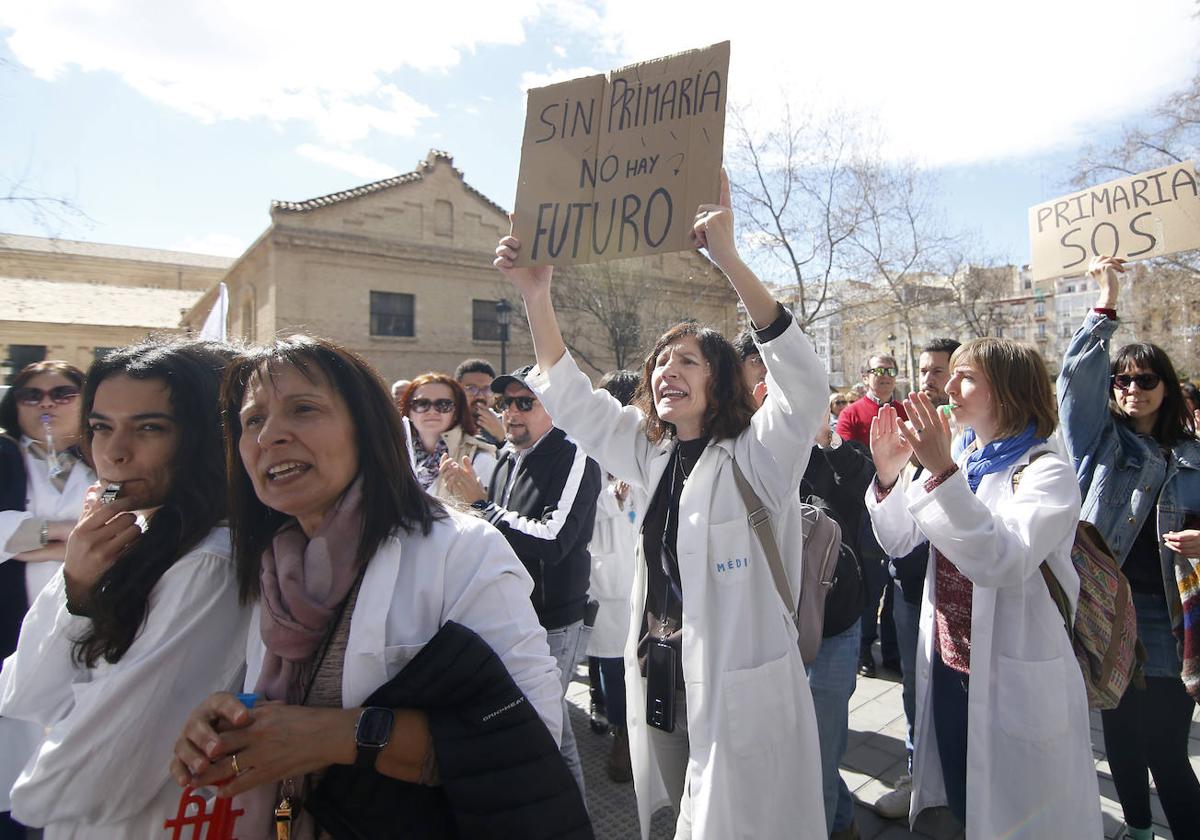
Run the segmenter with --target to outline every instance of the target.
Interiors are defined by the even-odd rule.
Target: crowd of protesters
[[[1037,350],[1006,339],[935,340],[922,349],[914,391],[897,394],[897,359],[881,349],[864,360],[861,389],[833,392],[809,338],[738,255],[725,176],[720,202],[698,207],[692,235],[737,293],[751,324],[735,339],[688,320],[656,339],[639,371],[612,371],[595,388],[563,343],[551,293],[553,269],[516,266],[522,243],[510,235],[497,243],[494,264],[524,299],[535,363],[500,375],[483,359],[467,359],[453,373],[412,371],[390,386],[352,350],[303,334],[259,346],[160,338],[110,352],[84,372],[63,362],[38,362],[17,373],[0,406],[0,838],[59,838],[592,837],[583,771],[564,696],[579,663],[588,662],[591,728],[609,739],[607,777],[634,786],[642,837],[658,808],[673,809],[676,838],[858,838],[854,798],[840,773],[857,679],[887,668],[902,677],[908,771],[870,807],[893,819],[945,807],[973,838],[1094,838],[1103,836],[1085,680],[1047,576],[1065,593],[1068,623],[1081,595],[1072,551],[1079,521],[1093,522],[1130,584],[1144,662],[1118,703],[1102,712],[1104,745],[1130,838],[1151,838],[1150,779],[1175,837],[1197,836],[1200,788],[1188,758],[1188,736],[1200,688],[1200,449],[1195,392],[1154,344],[1114,345],[1121,260],[1096,258],[1089,270],[1101,293],[1068,348],[1056,389]],[[804,535],[815,510],[841,528],[814,658],[801,656],[795,596],[805,575]]]

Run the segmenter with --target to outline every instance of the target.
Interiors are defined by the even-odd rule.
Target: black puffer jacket
[[[422,709],[428,716],[441,784],[435,788],[399,781],[369,770],[340,765],[331,768],[306,805],[317,821],[338,840],[450,840],[590,840],[594,835],[578,786],[566,766],[556,742],[494,651],[472,630],[448,621],[400,673],[368,698],[364,706]]]

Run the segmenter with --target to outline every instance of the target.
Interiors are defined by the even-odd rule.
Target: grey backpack
[[[805,665],[811,665],[817,655],[822,642],[826,596],[834,584],[841,547],[841,529],[837,522],[817,506],[802,503],[803,556],[800,595],[798,601],[792,593],[775,536],[771,527],[769,513],[735,461],[733,461],[735,480],[748,513],[748,522],[754,531],[767,559],[775,586],[798,630],[800,652]]]

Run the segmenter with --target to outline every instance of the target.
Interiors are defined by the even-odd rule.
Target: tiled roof
[[[0,233],[0,250],[25,251],[43,253],[66,254],[91,257],[221,269],[227,269],[235,261],[228,257],[146,248]]]
[[[0,320],[55,324],[77,324],[155,329],[179,328],[182,312],[191,308],[203,295],[202,291],[117,286],[105,284],[64,282],[16,278],[0,278]]]
[[[418,163],[417,170],[331,194],[297,202],[276,200],[272,201],[272,210],[292,212],[307,212],[340,202],[360,197],[403,184],[418,182],[423,179],[423,173],[432,170],[438,161],[444,161],[460,179],[467,191],[476,196],[498,212],[507,215],[508,211],[466,182],[461,171],[453,166],[453,156],[447,152],[439,150],[431,150],[426,159]]]

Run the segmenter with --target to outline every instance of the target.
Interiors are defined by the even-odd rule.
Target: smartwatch
[[[389,743],[394,721],[394,714],[391,709],[380,707],[366,707],[360,714],[356,727],[355,736],[357,752],[355,768],[374,769],[378,755]]]

